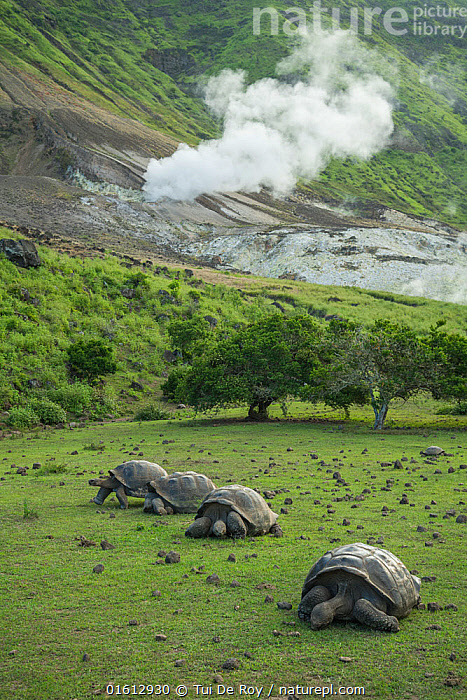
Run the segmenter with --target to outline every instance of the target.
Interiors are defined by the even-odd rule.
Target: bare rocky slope
[[[130,118],[115,115],[56,85],[51,86],[27,73],[0,65],[0,130],[1,134],[0,221],[58,235],[71,240],[92,242],[98,246],[148,257],[153,255],[170,260],[185,260],[228,270],[240,270],[270,277],[287,277],[325,284],[338,284],[401,292],[467,304],[467,233],[434,222],[418,220],[380,206],[359,214],[309,200],[299,193],[280,202],[264,193],[253,195],[234,193],[200,197],[193,203],[145,202],[140,191],[148,158],[169,155],[176,147],[176,141]]]

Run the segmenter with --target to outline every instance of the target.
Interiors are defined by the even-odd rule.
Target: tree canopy
[[[189,370],[175,373],[180,382],[166,382],[163,388],[166,394],[172,393],[173,397],[182,400],[200,410],[243,404],[247,404],[249,418],[266,418],[269,405],[276,401],[285,401],[288,396],[297,395],[313,365],[313,339],[319,335],[320,327],[308,317],[294,317],[286,319],[276,314],[265,319],[236,330],[212,343],[201,356],[195,357]]]
[[[406,325],[393,323],[386,320],[378,320],[368,329],[349,322],[331,322],[326,334],[327,354],[325,360],[310,376],[310,386],[307,392],[308,398],[325,400],[329,403],[342,401],[347,397],[353,404],[358,397],[363,401],[368,397],[374,412],[374,428],[379,430],[383,427],[391,402],[397,398],[405,400],[423,391],[430,391],[433,385],[436,369],[428,343],[425,339],[418,337],[416,333]]]
[[[197,322],[184,327],[182,322],[173,325],[172,335],[186,345],[193,364],[176,368],[162,387],[166,395],[189,404],[199,410],[243,404],[248,405],[248,416],[253,419],[266,418],[270,404],[279,400],[284,405],[288,398],[295,397],[314,402],[322,401],[333,407],[348,409],[352,404],[371,404],[374,414],[374,429],[382,429],[392,402],[396,399],[406,400],[423,392],[430,392],[433,397],[465,401],[467,393],[467,339],[462,335],[445,333],[440,322],[422,337],[408,326],[381,319],[366,327],[347,321],[333,320],[326,326],[320,325],[306,316],[285,317],[278,314],[237,329],[220,333],[207,339],[208,331]]]

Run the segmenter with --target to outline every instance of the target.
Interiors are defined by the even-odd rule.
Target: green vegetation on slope
[[[306,313],[323,322],[326,316],[336,315],[368,325],[381,317],[409,325],[418,332],[425,332],[439,320],[446,320],[446,330],[461,333],[465,332],[465,307],[454,304],[354,288],[322,286],[286,280],[277,280],[213,273],[216,283],[208,282],[209,275],[198,269],[193,276],[179,269],[134,264],[112,257],[72,257],[38,245],[42,266],[24,271],[0,255],[0,393],[4,408],[23,402],[28,395],[47,397],[72,410],[69,405],[88,405],[90,398],[81,384],[77,385],[76,396],[70,397],[68,390],[67,348],[77,340],[103,340],[114,349],[118,371],[107,378],[100,414],[132,410],[131,402],[146,400],[155,394],[160,397],[159,386],[171,365],[164,360],[164,350],[173,350],[167,331],[169,323],[174,320],[210,316],[221,328],[259,319],[278,312],[277,304],[289,315]],[[7,229],[0,229],[1,238],[18,237]],[[144,390],[131,388],[132,381],[141,384]]]
[[[209,0],[193,0],[188,3],[177,0],[116,0],[96,3],[89,0],[69,0],[65,3],[54,0],[1,0],[0,5],[0,58],[6,62],[66,87],[109,110],[135,117],[164,132],[192,143],[215,133],[216,127],[200,103],[196,83],[200,75],[217,73],[224,68],[244,68],[252,81],[273,74],[277,61],[286,54],[290,40],[280,31],[278,36],[270,36],[268,20],[263,20],[263,33],[255,37],[252,28],[252,5],[246,0],[231,0],[227,3],[215,3]],[[370,46],[379,49],[393,65],[396,91],[395,118],[396,130],[392,146],[368,163],[341,162],[332,164],[311,188],[312,193],[332,199],[373,200],[419,216],[432,216],[454,223],[465,223],[467,219],[465,163],[467,97],[464,77],[467,64],[462,39],[455,36],[433,37],[414,35],[411,21],[403,26],[409,30],[405,36],[392,36],[384,29],[382,17],[375,17],[372,36],[359,36]],[[352,1],[340,0],[333,5],[342,10],[342,27],[347,25]],[[290,4],[278,0],[273,6],[283,12],[290,8]],[[439,19],[431,24],[455,24],[456,20]],[[310,9],[310,3],[298,0],[294,6]],[[380,5],[385,13],[393,4],[385,0]],[[323,26],[330,20],[324,15]]]

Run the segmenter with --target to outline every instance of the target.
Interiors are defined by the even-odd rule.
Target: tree
[[[407,399],[421,392],[431,390],[436,370],[432,353],[426,340],[420,338],[409,327],[384,320],[377,320],[368,330],[351,323],[331,322],[327,336],[328,348],[327,361],[322,363],[310,376],[309,396],[314,399],[323,397],[329,402],[334,398],[338,402],[346,391],[350,399],[353,395],[368,396],[375,415],[374,429],[382,429],[391,403],[396,398]]]
[[[308,317],[293,317],[285,320],[279,313],[267,318],[235,331],[226,337],[220,337],[207,348],[203,355],[196,357],[186,375],[178,373],[174,397],[191,405],[199,410],[243,404],[248,405],[248,416],[252,419],[267,419],[269,406],[276,401],[286,401],[288,396],[297,394],[313,366],[313,342],[320,332],[319,326]],[[164,387],[173,386],[169,379]]]
[[[321,401],[334,409],[343,409],[348,418],[350,405],[364,405],[369,403],[370,397],[368,389],[360,383],[353,384],[347,380],[343,381],[342,375],[337,382],[337,374],[342,374],[342,365],[336,362],[337,358],[345,356],[354,333],[358,327],[356,323],[340,320],[332,320],[315,348],[317,361],[306,383],[299,394],[302,399],[314,402]]]
[[[189,360],[195,355],[201,354],[212,332],[209,322],[203,317],[198,314],[188,319],[176,319],[170,322],[168,326],[168,333],[171,339],[174,349],[180,350],[184,359]]]
[[[434,399],[442,399],[455,400],[461,406],[467,405],[467,338],[458,334],[449,334],[441,330],[446,322],[440,321],[430,329],[429,346],[432,353],[432,361],[437,370],[433,377],[433,381],[431,389]]]
[[[103,341],[98,339],[93,340],[80,340],[68,347],[67,352],[70,369],[73,375],[92,383],[104,374],[112,374],[116,372],[117,365],[114,359],[112,348]]]

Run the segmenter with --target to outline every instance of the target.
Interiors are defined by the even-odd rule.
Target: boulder
[[[0,253],[4,253],[8,260],[20,267],[27,268],[40,266],[41,262],[36,248],[33,242],[25,240],[2,239],[0,242]]]

